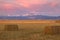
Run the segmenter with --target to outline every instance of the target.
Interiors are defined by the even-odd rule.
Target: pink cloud
[[[8,3],[4,3],[6,4],[3,4],[3,7],[6,9],[12,9],[13,7],[13,5]]]
[[[13,8],[13,4],[5,2],[0,2],[0,8],[9,9]]]
[[[53,7],[57,6],[59,4],[55,1],[54,1],[50,3],[50,6]]]
[[[48,3],[47,2],[47,0],[16,0],[16,3],[20,5],[28,8],[32,5],[34,5],[37,4],[35,5],[39,4],[40,5]]]
[[[0,11],[1,9],[3,10],[1,12],[5,11],[6,13],[8,12],[8,13],[10,13],[11,15],[13,14],[12,12],[14,12],[15,15],[15,11],[13,11],[17,9],[18,10],[19,9],[20,12],[22,10],[23,11],[26,9],[26,10],[29,10],[29,11],[37,11],[40,12],[41,11],[44,12],[44,13],[40,13],[40,14],[48,14],[48,15],[54,15],[55,13],[57,14],[56,12],[60,12],[60,9],[57,7],[59,3],[57,2],[57,0],[55,1],[55,0],[53,0],[53,1],[51,0],[51,1],[48,1],[48,0],[16,0],[16,1],[10,1],[9,3],[8,1],[2,1],[2,2],[0,2]],[[32,13],[24,14],[24,16],[29,16],[29,14],[31,14]],[[49,13],[49,12],[55,12],[55,13]],[[37,16],[37,13],[35,12]],[[45,12],[48,12],[48,13],[45,13]],[[6,10],[8,11],[6,12]],[[15,9],[15,8],[17,8]],[[8,10],[7,9],[8,9]],[[10,10],[11,9],[11,10]],[[13,9],[13,10],[12,10]],[[21,9],[21,10],[20,10]],[[23,9],[23,10],[22,9]],[[44,11],[45,11],[45,12]],[[11,13],[10,13],[11,12]],[[11,13],[12,13],[12,14]],[[17,13],[16,14],[17,14]],[[59,13],[58,14],[59,14]]]

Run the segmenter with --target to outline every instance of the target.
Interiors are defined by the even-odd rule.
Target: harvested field
[[[58,34],[59,31],[57,31],[58,28],[57,26],[59,26],[60,29],[60,23],[59,22],[56,22],[56,20],[0,20],[0,40],[60,40],[60,33]],[[52,25],[55,29],[52,28]],[[55,31],[56,31],[56,34],[55,34]],[[10,28],[10,29],[9,29]],[[13,29],[13,30],[12,29]],[[50,29],[50,30],[49,30]],[[52,31],[53,31],[53,32]],[[52,34],[53,33],[53,34]]]

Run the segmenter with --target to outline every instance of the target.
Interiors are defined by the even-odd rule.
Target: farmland
[[[0,40],[60,40],[60,34],[55,35],[54,33],[54,35],[48,34],[44,34],[45,31],[44,30],[47,25],[47,27],[54,26],[60,26],[60,23],[58,21],[60,20],[56,21],[58,20],[0,20]],[[19,25],[17,26],[18,28],[18,30],[14,31],[10,31],[7,29],[6,31],[5,28],[6,25]],[[8,27],[9,27],[10,26],[8,26]],[[13,30],[14,30],[14,29],[13,28]]]

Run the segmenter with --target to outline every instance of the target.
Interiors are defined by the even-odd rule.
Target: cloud
[[[13,5],[8,3],[4,3],[6,4],[3,4],[3,7],[6,9],[12,9],[13,7]]]
[[[56,0],[52,1],[51,0],[50,5],[51,7],[55,7],[60,3]]]
[[[11,3],[9,4],[13,4],[17,6],[17,5],[22,6],[26,8],[29,8],[33,6],[31,5],[42,5],[50,3],[51,6],[53,7],[58,3],[60,2],[59,0],[0,0],[0,2],[4,2],[8,4]]]
[[[28,8],[29,7],[32,5],[34,5],[37,4],[35,5],[39,4],[40,5],[48,3],[47,2],[47,0],[16,0],[16,3],[20,5]]]
[[[29,16],[29,15],[39,15],[39,14],[43,14],[43,15],[60,15],[60,4],[59,3],[60,2],[59,0],[58,1],[57,0],[14,0],[14,1],[11,0],[11,1],[9,0],[7,1],[7,0],[2,0],[2,1],[0,1],[0,14],[2,14],[2,15],[7,15],[8,13],[9,15],[18,15],[18,16],[20,15],[23,14],[23,16]],[[13,10],[13,9],[15,9]],[[36,12],[36,11],[38,11]],[[7,10],[8,9],[8,10]],[[38,13],[37,13],[38,12]],[[2,13],[3,13],[3,14]]]

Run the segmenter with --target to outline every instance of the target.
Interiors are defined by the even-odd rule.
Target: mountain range
[[[56,20],[60,19],[60,16],[51,16],[39,15],[34,15],[30,16],[0,16],[0,19],[4,19],[13,20],[11,19],[16,20],[39,20],[37,19],[41,20],[40,19],[46,20],[50,20],[51,19],[52,20]]]

